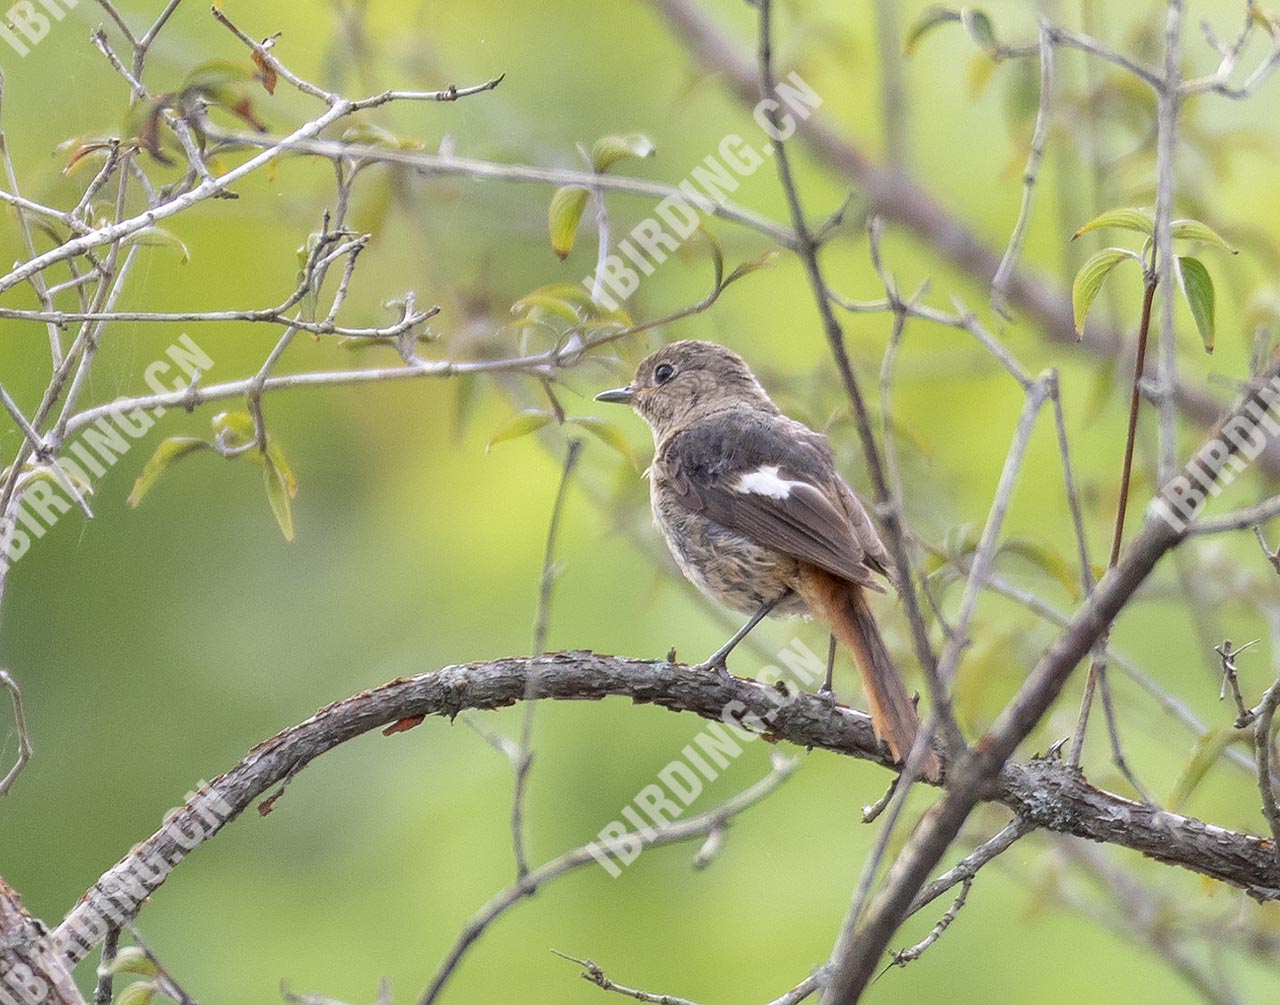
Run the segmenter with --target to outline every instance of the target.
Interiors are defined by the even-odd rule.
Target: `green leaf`
[[[1182,219],[1171,221],[1171,236],[1175,239],[1190,240],[1213,244],[1235,255],[1238,251],[1211,228],[1200,221],[1192,219]]]
[[[164,472],[176,462],[200,450],[213,448],[211,444],[202,439],[185,437],[171,437],[162,441],[145,465],[126,501],[128,506],[136,507],[156,483]]]
[[[1196,324],[1206,352],[1212,354],[1215,342],[1215,291],[1209,272],[1198,259],[1188,256],[1176,256],[1178,281]]]
[[[1006,125],[1015,136],[1026,136],[1028,142],[1039,110],[1040,92],[1040,71],[1037,61],[1028,59],[1015,60],[1007,76],[1003,96],[1003,108]],[[1018,155],[1023,156],[1023,150],[1018,150]]]
[[[189,89],[210,90],[221,88],[229,84],[250,82],[256,79],[256,71],[247,65],[223,60],[213,60],[199,64],[190,71],[179,90],[185,91]]]
[[[968,62],[965,76],[966,82],[966,92],[970,98],[975,99],[979,97],[986,88],[994,73],[997,64],[984,54],[974,54]]]
[[[175,248],[179,253],[181,264],[186,265],[190,259],[189,251],[184,242],[171,232],[159,227],[145,227],[123,239],[122,244],[128,246],[154,246]]]
[[[511,309],[512,314],[518,316],[526,314],[534,307],[542,307],[552,309],[557,313],[562,313],[567,306],[574,321],[601,314],[599,308],[592,299],[590,293],[583,285],[570,283],[556,283],[537,288],[514,303]]]
[[[903,47],[903,53],[907,56],[913,55],[915,49],[924,36],[940,25],[961,20],[961,14],[959,10],[938,6],[934,6],[926,9],[916,21],[908,29],[904,38]]]
[[[560,187],[553,195],[548,210],[548,222],[550,238],[553,250],[561,260],[565,259],[572,251],[581,217],[585,209],[589,193],[587,189],[575,186]]]
[[[551,412],[539,409],[527,409],[518,413],[501,426],[491,438],[486,446],[486,453],[498,443],[527,435],[541,429],[553,420],[554,416]]]
[[[973,40],[993,58],[998,58],[1000,46],[995,34],[993,22],[987,13],[980,9],[961,7],[960,18],[962,23]]]
[[[1071,598],[1077,602],[1080,598],[1081,584],[1071,564],[1060,554],[1052,548],[1045,544],[1024,539],[1009,539],[1000,546],[999,552],[1016,554],[1030,562],[1063,585]]]
[[[591,152],[591,160],[594,171],[604,173],[617,162],[627,157],[646,158],[654,155],[656,148],[651,139],[643,134],[636,133],[624,135],[613,135],[602,137],[594,143]]]
[[[1073,281],[1072,290],[1073,311],[1077,338],[1083,337],[1086,316],[1106,277],[1117,264],[1127,258],[1137,260],[1137,255],[1130,250],[1118,248],[1107,248],[1095,254],[1084,262]]]
[[[99,976],[127,973],[136,974],[149,977],[157,975],[157,969],[154,963],[139,946],[131,945],[119,948],[118,952],[106,968],[100,967],[98,971]]]
[[[290,499],[296,494],[296,481],[292,481],[292,472],[281,471],[276,465],[271,453],[262,456],[264,463],[264,483],[269,503],[278,525],[286,541],[293,541],[295,532],[292,519]]]
[[[342,135],[342,140],[346,143],[380,147],[396,150],[422,150],[426,146],[420,141],[401,137],[377,125],[366,122],[361,122],[345,130]]]
[[[739,264],[723,281],[721,287],[723,288],[754,272],[770,268],[781,253],[777,251],[769,251],[753,259]]]
[[[523,315],[514,325],[545,322],[547,313],[572,325],[581,322],[579,311],[573,304],[551,291],[535,291],[522,298],[512,308],[512,314]]]
[[[252,417],[247,411],[220,412],[211,419],[211,425],[215,435],[221,438],[227,446],[234,447],[243,446],[255,440],[257,435]]]
[[[1169,799],[1169,810],[1179,812],[1213,765],[1219,761],[1228,746],[1237,738],[1247,734],[1233,728],[1224,727],[1210,730],[1197,739],[1190,759],[1178,778]]]
[[[296,498],[298,488],[298,483],[295,475],[279,443],[274,438],[268,437],[267,456],[269,462],[275,469],[279,475],[290,499]]]
[[[703,241],[707,243],[710,249],[712,257],[714,278],[714,289],[718,292],[724,288],[725,282],[725,266],[723,249],[717,237],[704,223],[700,222],[697,229]]]
[[[1073,234],[1073,240],[1088,232],[1110,227],[1135,231],[1152,237],[1154,230],[1154,218],[1147,210],[1136,208],[1116,208],[1101,213],[1081,227]]]
[[[590,416],[568,416],[566,421],[582,428],[593,434],[603,442],[626,458],[634,468],[638,469],[639,465],[631,445],[618,426],[602,418]]]
[[[129,984],[119,992],[115,999],[115,1005],[149,1005],[160,990],[154,981],[137,981]]]

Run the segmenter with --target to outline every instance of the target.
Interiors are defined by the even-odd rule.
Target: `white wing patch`
[[[763,466],[741,475],[733,487],[734,491],[743,494],[756,494],[782,500],[790,497],[794,489],[811,488],[807,482],[789,480],[780,476],[779,466]]]

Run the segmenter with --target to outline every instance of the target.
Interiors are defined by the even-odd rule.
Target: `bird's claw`
[[[717,659],[713,658],[696,665],[692,669],[699,671],[712,672],[716,673],[722,680],[728,681],[731,677],[727,667],[727,661],[723,658]]]

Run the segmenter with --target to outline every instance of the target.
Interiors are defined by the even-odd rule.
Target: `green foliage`
[[[907,31],[904,38],[903,51],[906,56],[913,55],[922,38],[941,25],[956,22],[961,23],[973,41],[982,48],[991,60],[1002,58],[1004,50],[997,38],[993,22],[989,14],[979,8],[966,7],[952,8],[935,6],[926,9]]]
[[[1198,259],[1187,256],[1175,256],[1176,272],[1181,290],[1192,314],[1206,352],[1212,353],[1215,345],[1215,295],[1213,283],[1208,270]]]
[[[558,189],[554,192],[548,208],[548,225],[552,248],[556,255],[562,260],[568,257],[574,246],[578,227],[589,197],[588,189],[576,186],[566,186]]]
[[[548,209],[548,226],[552,250],[562,260],[568,257],[574,247],[577,231],[590,194],[588,190],[580,186],[562,186],[553,193]],[[601,136],[593,145],[590,157],[593,171],[598,174],[606,173],[620,161],[629,158],[644,158],[652,156],[656,149],[651,139],[641,134]]]
[[[1083,336],[1086,317],[1106,278],[1115,266],[1126,259],[1138,261],[1140,256],[1126,249],[1113,247],[1101,250],[1085,261],[1075,276],[1072,287],[1072,302],[1076,333],[1078,338]]]
[[[294,537],[291,502],[296,497],[298,488],[297,480],[279,442],[268,433],[265,438],[266,448],[257,447],[258,436],[253,417],[245,411],[228,411],[216,414],[211,421],[214,438],[212,442],[192,437],[169,437],[162,441],[144,466],[127,500],[129,506],[136,507],[170,468],[181,460],[206,450],[214,450],[229,458],[248,457],[263,467],[264,485],[269,505],[285,539],[291,541]]]
[[[1149,274],[1154,274],[1154,215],[1144,208],[1122,207],[1105,211],[1083,225],[1072,235],[1072,241],[1092,231],[1111,228],[1137,232],[1146,238],[1140,254],[1121,248],[1106,248],[1089,257],[1078,270],[1072,285],[1073,311],[1077,336],[1082,337],[1087,315],[1105,280],[1115,266],[1128,257],[1143,263]],[[1179,255],[1175,257],[1174,270],[1181,292],[1190,309],[1205,351],[1212,354],[1215,344],[1215,293],[1213,281],[1207,269],[1199,259]],[[1212,228],[1197,219],[1178,219],[1170,223],[1170,235],[1174,241],[1210,244],[1235,255],[1237,250]]]

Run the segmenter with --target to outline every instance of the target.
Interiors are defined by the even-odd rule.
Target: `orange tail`
[[[852,653],[859,670],[869,704],[873,727],[878,738],[886,742],[895,759],[901,762],[907,757],[921,728],[916,709],[886,648],[862,588],[815,568],[810,578],[812,587],[805,599],[814,613],[828,622],[832,632]],[[935,754],[929,750],[921,769],[922,777],[935,782],[940,778],[940,766]]]

